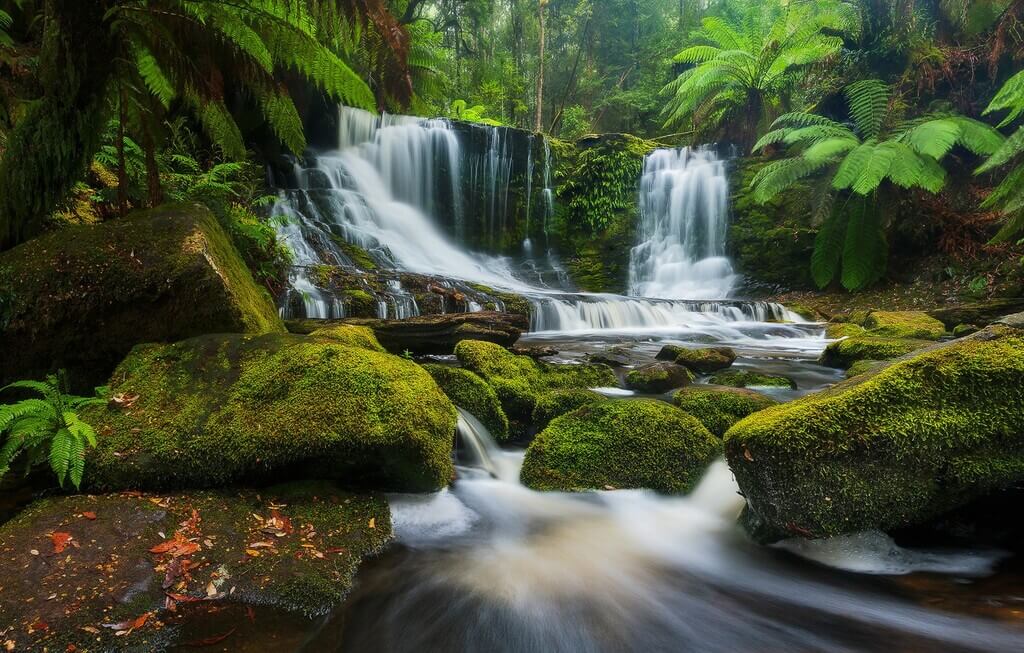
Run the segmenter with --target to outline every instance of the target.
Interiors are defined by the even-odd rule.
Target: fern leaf
[[[50,445],[49,459],[51,467],[57,478],[62,488],[70,467],[73,448],[73,443],[74,437],[67,428],[60,428],[54,435]]]
[[[845,289],[852,291],[861,289],[878,280],[884,273],[887,255],[885,239],[878,221],[878,214],[872,202],[865,200],[855,200],[849,217],[843,249],[841,282]]]
[[[1007,110],[1008,114],[999,125],[999,127],[1007,126],[1016,120],[1024,111],[1024,69],[1010,78],[995,96],[983,113],[985,115],[995,112]]]
[[[814,250],[811,259],[811,276],[818,288],[824,288],[830,284],[839,270],[846,230],[846,215],[841,211],[833,208],[832,212],[822,225],[816,237]]]
[[[1024,154],[1024,125],[1015,131],[1010,137],[1006,139],[998,149],[994,151],[987,161],[976,170],[974,174],[981,174],[989,172],[1006,164],[1019,155]]]
[[[844,190],[852,187],[862,173],[865,164],[870,157],[876,145],[873,141],[862,144],[850,152],[844,159],[837,170],[832,182],[833,186],[836,190]]]
[[[936,160],[941,160],[960,139],[961,130],[956,121],[948,118],[935,120],[930,120],[914,127],[905,134],[904,140],[917,151]]]
[[[877,137],[886,114],[890,96],[890,88],[883,82],[876,79],[869,79],[857,82],[846,87],[845,91],[850,111],[859,132],[864,140]]]

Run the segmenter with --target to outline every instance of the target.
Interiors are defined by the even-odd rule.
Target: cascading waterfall
[[[646,157],[639,192],[640,221],[638,243],[631,252],[630,273],[630,295],[674,299],[721,299],[730,296],[736,276],[725,252],[728,205],[728,184],[724,163],[711,148],[658,149]]]
[[[470,252],[455,242],[464,235],[470,218],[495,230],[504,229],[512,182],[513,148],[499,130],[488,127],[485,152],[469,154],[449,121],[384,115],[380,117],[345,107],[340,112],[339,149],[314,155],[310,168],[296,168],[293,187],[282,190],[274,212],[290,219],[278,229],[282,238],[296,253],[296,267],[291,278],[292,292],[301,296],[306,318],[343,317],[344,306],[316,288],[306,270],[317,265],[352,265],[338,239],[365,248],[382,268],[480,283],[526,296],[533,305],[533,331],[581,331],[599,329],[670,328],[688,324],[782,321],[801,322],[800,318],[777,305],[736,302],[693,302],[599,294],[569,294],[568,279],[549,248],[546,274],[535,263],[516,265],[510,258]],[[709,150],[654,153],[648,160],[644,181],[644,228],[651,224],[651,247],[638,246],[635,256],[650,250],[653,269],[649,282],[637,264],[638,290],[660,282],[658,266],[691,257],[700,269],[700,252],[713,254],[722,248],[723,234],[708,239],[707,249],[675,254],[669,242],[680,232],[672,224],[701,220],[716,229],[724,228],[724,171]],[[380,304],[380,316],[399,318],[419,314],[415,300],[394,281]],[[554,209],[550,149],[545,141],[543,230],[545,235]],[[697,300],[726,297],[731,281],[720,283],[718,292],[697,293]],[[446,209],[452,211],[454,239],[446,234],[439,214]],[[464,196],[466,186],[474,194],[474,202]],[[667,220],[674,231],[657,226]],[[552,289],[551,275],[561,287]],[[707,210],[686,209],[699,204]],[[694,233],[706,234],[695,226]]]

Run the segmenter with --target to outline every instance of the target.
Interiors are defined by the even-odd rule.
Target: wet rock
[[[511,347],[529,327],[528,319],[520,314],[497,312],[479,312],[421,316],[400,320],[360,319],[328,320],[293,320],[286,323],[292,333],[309,333],[329,325],[346,324],[366,327],[372,330],[381,344],[389,351],[396,354],[412,353],[416,355],[439,354],[451,354],[458,343],[468,339],[489,342],[505,347]]]
[[[509,439],[509,421],[494,390],[476,374],[465,369],[443,365],[428,364],[423,366],[455,405],[467,411],[478,419],[485,425],[496,440],[503,441]]]
[[[626,376],[625,383],[628,388],[640,392],[654,394],[659,394],[687,385],[693,381],[695,377],[687,368],[673,363],[657,362],[642,366],[630,371]]]
[[[533,411],[531,422],[531,427],[537,431],[542,430],[554,419],[585,406],[591,405],[607,400],[604,396],[592,391],[583,389],[565,389],[546,392],[539,396]]]
[[[825,334],[827,339],[836,339],[850,337],[864,336],[867,332],[865,328],[856,324],[843,322],[837,323],[830,323],[825,326]]]
[[[713,384],[736,388],[759,387],[784,387],[796,390],[797,386],[795,381],[785,376],[764,374],[751,371],[740,370],[716,373],[708,381]]]
[[[2,581],[0,616],[5,641],[14,641],[15,650],[52,651],[165,651],[188,640],[189,620],[199,613],[233,604],[270,606],[308,616],[324,615],[340,605],[350,590],[361,560],[382,550],[392,537],[389,508],[383,497],[347,493],[327,483],[299,483],[252,491],[200,492],[166,495],[116,495],[59,497],[38,501],[0,528],[0,557],[8,570],[19,570]]]
[[[509,348],[510,352],[516,355],[525,356],[537,359],[559,355],[559,351],[553,347],[545,346],[513,346]]]
[[[728,461],[748,502],[743,523],[761,540],[770,540],[790,536],[823,537],[869,529],[886,530],[925,521],[987,493],[1024,479],[1024,329],[997,324],[971,336],[940,344],[848,380],[828,390],[756,413],[734,425],[724,436]]]
[[[86,485],[99,489],[154,489],[217,486],[251,480],[264,482],[290,476],[337,479],[350,486],[395,491],[429,491],[446,485],[453,474],[451,454],[457,411],[428,373],[415,363],[383,352],[379,345],[360,346],[372,336],[364,329],[334,327],[332,335],[269,334],[264,336],[208,335],[173,344],[137,346],[110,378],[111,393],[134,398],[129,405],[89,407],[81,415],[99,434],[98,445],[87,457]]]
[[[951,329],[960,324],[972,324],[983,326],[996,322],[1002,317],[1024,310],[1024,297],[1010,298],[994,299],[983,302],[962,305],[928,311],[928,315],[943,322],[946,328]]]
[[[679,391],[674,397],[674,403],[681,409],[699,419],[712,434],[721,438],[730,427],[744,417],[779,403],[766,395],[750,390],[725,386],[705,385],[693,385]]]
[[[667,493],[687,492],[694,487],[706,467],[720,451],[720,443],[696,418],[664,402],[656,400],[608,400],[587,406],[557,418],[533,440],[527,451],[522,471],[522,481],[531,488],[549,491],[571,491],[614,488],[645,488]]]
[[[285,331],[268,292],[257,286],[225,231],[206,207],[192,204],[169,205],[96,225],[73,226],[41,236],[0,255],[0,385],[15,379],[38,378],[58,368],[67,368],[78,387],[88,388],[103,383],[113,368],[137,343],[174,341],[205,333],[261,333]]]
[[[956,338],[964,337],[973,334],[980,330],[976,325],[970,324],[958,324],[952,331],[952,335]]]
[[[633,360],[628,349],[621,347],[613,347],[605,351],[591,353],[586,356],[588,362],[596,364],[603,364],[614,368],[625,367],[632,364]]]

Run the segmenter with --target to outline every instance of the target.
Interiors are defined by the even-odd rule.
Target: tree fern
[[[844,240],[846,233],[847,216],[842,210],[833,210],[819,230],[816,238],[810,266],[812,278],[817,285],[822,288],[830,284],[839,271],[842,257]]]
[[[841,283],[848,290],[858,290],[875,282],[884,275],[887,257],[885,237],[880,224],[877,208],[873,201],[861,198],[856,198],[852,200],[843,243]]]
[[[1001,211],[1006,217],[1006,222],[993,239],[994,244],[1016,240],[1024,231],[1024,125],[1022,125],[993,152],[991,157],[975,171],[977,175],[991,172],[1011,164],[1016,163],[983,203],[983,207]],[[985,113],[1007,112],[999,127],[1009,126],[1024,113],[1024,70],[1009,79],[1000,90],[986,109]]]
[[[887,112],[887,108],[890,100],[890,88],[884,83],[874,78],[857,82],[848,86],[844,92],[849,106],[850,114],[858,131],[862,138],[867,139],[874,138],[878,136]]]
[[[95,447],[97,443],[95,432],[90,425],[80,419],[76,410],[86,406],[105,403],[103,399],[72,396],[65,393],[63,372],[42,381],[21,381],[10,384],[0,390],[14,389],[29,390],[42,395],[43,399],[31,398],[12,404],[0,405],[0,476],[6,474],[17,458],[25,459],[27,471],[43,461],[47,461],[62,487],[69,479],[75,488],[80,487],[85,466],[86,446]]]

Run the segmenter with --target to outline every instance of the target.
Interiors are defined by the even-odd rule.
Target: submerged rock
[[[516,356],[497,344],[468,340],[459,343],[454,350],[463,366],[481,376],[495,390],[509,419],[525,422],[529,420],[540,396],[548,391],[558,389],[582,389],[617,385],[617,378],[608,366],[587,364],[577,365],[544,363],[525,356]]]
[[[644,393],[659,394],[690,384],[694,379],[694,375],[685,367],[673,363],[657,362],[641,366],[628,372],[625,381],[627,388]]]
[[[15,650],[85,651],[100,650],[164,651],[185,642],[191,610],[233,603],[273,607],[310,616],[324,615],[340,605],[349,592],[361,560],[382,550],[392,537],[389,508],[383,497],[345,493],[327,482],[309,482],[266,488],[260,491],[200,492],[154,496],[126,494],[58,497],[38,501],[0,528],[0,560],[16,573],[5,579],[0,597],[0,623],[14,628],[4,631],[4,640],[14,642]]]
[[[777,401],[761,393],[748,389],[709,385],[695,385],[680,390],[674,397],[674,402],[679,408],[700,420],[709,431],[718,437],[722,437],[728,428],[744,417],[778,403]]]
[[[693,488],[707,466],[720,451],[720,443],[696,418],[664,402],[642,399],[638,400],[610,400],[589,405],[557,418],[535,438],[528,448],[521,473],[522,482],[533,489],[552,491],[574,491],[590,489],[646,488],[666,493],[682,493]]]
[[[756,413],[733,426],[725,435],[726,457],[747,500],[744,525],[760,539],[769,540],[790,536],[823,537],[869,529],[889,529],[920,523],[990,491],[1024,480],[1024,330],[998,324],[965,339],[941,344],[844,382],[828,390]]]
[[[467,411],[478,419],[485,425],[496,440],[503,441],[509,438],[509,421],[494,390],[480,377],[469,370],[443,365],[429,364],[423,366],[430,374],[444,392],[455,405]]]
[[[797,390],[797,385],[795,381],[785,376],[764,374],[758,372],[742,370],[721,372],[712,376],[708,381],[712,384],[736,388],[757,387],[784,387]]]
[[[884,337],[935,340],[940,339],[945,333],[945,327],[942,322],[923,312],[913,311],[872,311],[867,317],[863,325],[871,334]]]
[[[117,369],[110,382],[112,394],[121,399],[107,407],[91,407],[81,415],[100,434],[98,447],[88,454],[86,484],[98,489],[207,487],[252,480],[264,481],[290,475],[337,479],[349,486],[402,491],[429,491],[446,485],[454,472],[450,458],[457,411],[426,371],[411,361],[370,348],[337,341],[336,336],[273,334],[261,336],[221,335],[202,336],[171,345],[139,345]],[[360,342],[370,337],[366,332],[350,331]]]
[[[952,331],[952,335],[957,338],[968,336],[980,330],[976,325],[970,324],[958,324]]]
[[[257,285],[221,225],[205,206],[190,204],[165,206],[96,225],[74,226],[52,232],[0,254],[0,385],[20,378],[38,378],[58,368],[67,368],[77,386],[88,387],[102,383],[120,360],[138,343],[173,341],[205,333],[257,333],[285,331],[269,294]]]
[[[915,340],[888,338],[866,335],[852,337],[837,341],[828,345],[819,360],[822,365],[843,369],[847,369],[856,362],[862,360],[891,360],[929,346],[934,343],[924,340]]]

